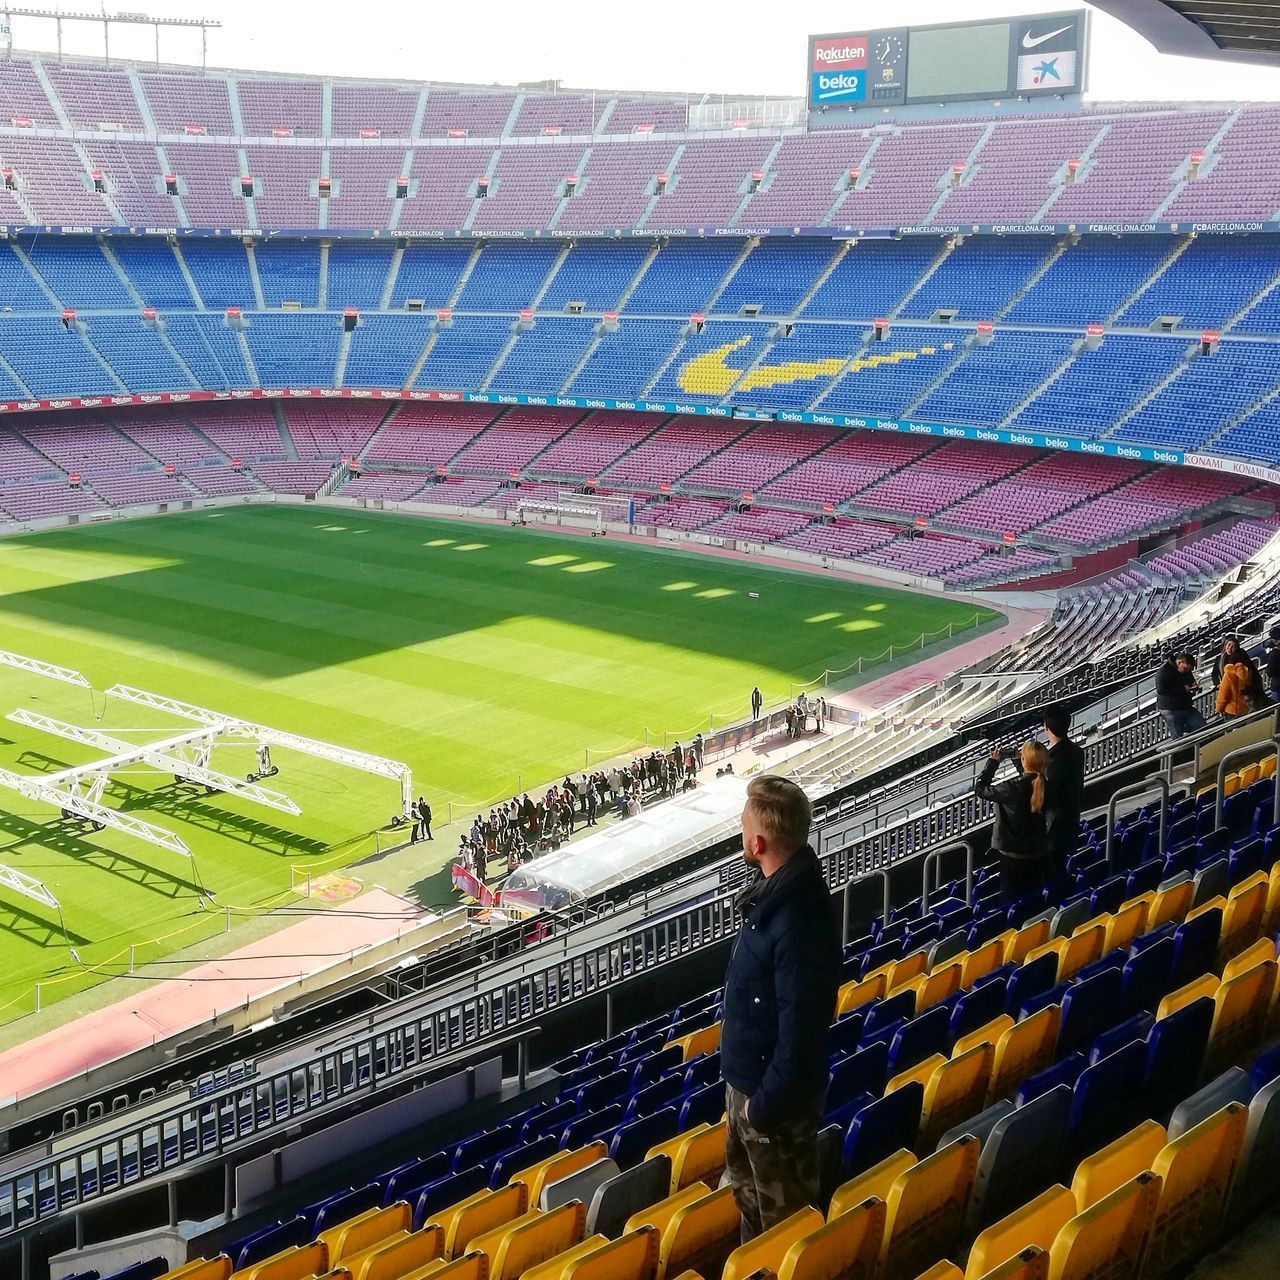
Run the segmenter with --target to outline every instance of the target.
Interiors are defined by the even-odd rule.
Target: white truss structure
[[[402,816],[411,818],[410,806],[413,800],[412,771],[404,763],[232,717],[183,701],[118,683],[107,690],[105,695],[195,722],[217,732],[220,737],[250,741],[258,746],[261,757],[269,761],[269,748],[273,746],[295,751],[371,774],[399,781],[401,789]]]
[[[108,774],[135,764],[145,764],[194,784],[229,794],[293,815],[301,814],[299,806],[291,799],[279,792],[212,769],[209,763],[213,747],[221,735],[217,727],[194,730],[147,744],[132,744],[95,730],[87,729],[24,709],[18,709],[6,717],[9,721],[113,754],[93,763],[46,776],[45,781],[57,784],[87,775]]]
[[[193,860],[192,852],[177,835],[139,819],[103,806],[99,801],[107,779],[106,773],[90,779],[87,787],[77,778],[65,786],[55,785],[47,779],[27,776],[0,769],[0,787],[13,791],[32,801],[47,804],[102,827],[108,827]]]
[[[0,864],[0,886],[36,901],[61,913],[60,903],[48,888],[40,881],[21,872]]]
[[[0,649],[0,666],[8,667],[85,688],[91,688],[88,679],[77,671]]]

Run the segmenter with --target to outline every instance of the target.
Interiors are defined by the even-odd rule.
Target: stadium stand
[[[80,1280],[389,1280],[871,1276],[887,1280],[1176,1276],[1265,1208],[1280,1143],[1277,956],[1280,874],[1274,712],[1245,717],[1251,761],[1219,783],[1198,752],[1223,750],[1220,726],[1178,748],[1154,706],[1153,671],[1172,647],[1208,663],[1230,630],[1254,640],[1280,613],[1276,568],[1280,254],[1274,234],[1075,234],[1053,224],[1274,218],[1274,108],[1144,108],[981,120],[902,121],[869,130],[698,134],[685,101],[100,68],[16,57],[0,63],[0,101],[45,132],[0,138],[0,162],[14,173],[0,210],[12,225],[220,228],[226,235],[12,235],[0,249],[0,391],[11,401],[95,400],[26,410],[0,425],[0,511],[12,526],[256,494],[406,503],[493,516],[570,488],[626,498],[635,526],[832,562],[939,589],[1058,589],[1054,612],[1034,633],[796,758],[819,798],[814,840],[844,912],[843,988],[829,1044],[821,1203],[743,1246],[724,1166],[717,971],[734,928],[740,858],[718,856],[493,934],[491,949],[399,963],[370,989],[377,1017],[322,1010],[304,1034],[291,1011],[148,1076],[124,1080],[0,1135],[0,1270],[83,1246],[148,1228],[158,1186],[191,1211],[179,1266],[134,1235],[129,1264],[80,1270]],[[1073,856],[1043,891],[1006,904],[998,870],[973,857],[991,814],[971,793],[976,763],[1066,699],[1085,733],[1090,805]],[[1164,768],[1171,788],[1159,803],[1106,812],[1118,788]],[[768,235],[755,227],[938,228],[903,238]],[[900,431],[762,418],[785,412],[887,416]],[[449,1100],[419,1124],[356,1108],[424,1100],[440,1085]],[[109,400],[167,391],[241,393],[246,399],[112,405]],[[947,437],[946,427],[1046,433],[1061,445]],[[1046,227],[1013,238],[943,230],[987,221]],[[383,233],[372,240],[260,234],[346,228]],[[1209,465],[1163,466],[1156,449],[1205,451]],[[489,404],[397,398],[410,391],[485,394]],[[554,402],[567,395],[629,400],[636,410]],[[475,239],[413,241],[413,231],[477,233]],[[572,233],[616,228],[637,236],[571,240]]]

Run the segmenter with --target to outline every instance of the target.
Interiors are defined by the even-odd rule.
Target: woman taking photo
[[[1044,746],[1032,739],[1023,744],[1020,753],[993,750],[977,780],[975,794],[995,805],[995,819],[991,842],[1000,862],[1002,899],[1006,905],[1015,903],[1042,886],[1047,880],[1049,863],[1044,813],[1044,774],[1048,757]],[[1000,761],[1014,758],[1015,753],[1020,758],[1022,773],[1001,783],[992,782]]]

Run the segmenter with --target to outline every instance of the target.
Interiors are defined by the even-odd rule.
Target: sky
[[[144,12],[153,17],[216,17],[224,26],[209,34],[209,66],[314,74],[490,84],[555,79],[570,87],[795,97],[804,94],[807,34],[1064,11],[1079,5],[988,0],[896,0],[881,19],[867,16],[872,6],[847,0],[797,0],[781,6],[768,0],[740,0],[732,6],[700,0],[653,0],[617,7],[594,0],[485,0],[484,4],[366,0],[357,5],[311,0],[305,6],[285,0],[212,0],[202,9],[166,0],[130,0],[129,12]],[[1089,98],[1102,101],[1280,100],[1280,69],[1163,56],[1119,21],[1094,10]],[[13,18],[14,48],[53,51],[54,26],[46,20]],[[156,56],[151,30],[113,28],[112,54],[146,60]],[[162,34],[161,57],[164,61],[199,64],[199,35],[167,30]],[[101,26],[66,23],[63,54],[102,54]]]

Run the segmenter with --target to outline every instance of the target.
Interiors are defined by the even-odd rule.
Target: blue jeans
[[[1206,722],[1202,714],[1195,707],[1177,710],[1162,710],[1161,714],[1164,719],[1171,738],[1178,738],[1189,733],[1194,733],[1205,727]]]

